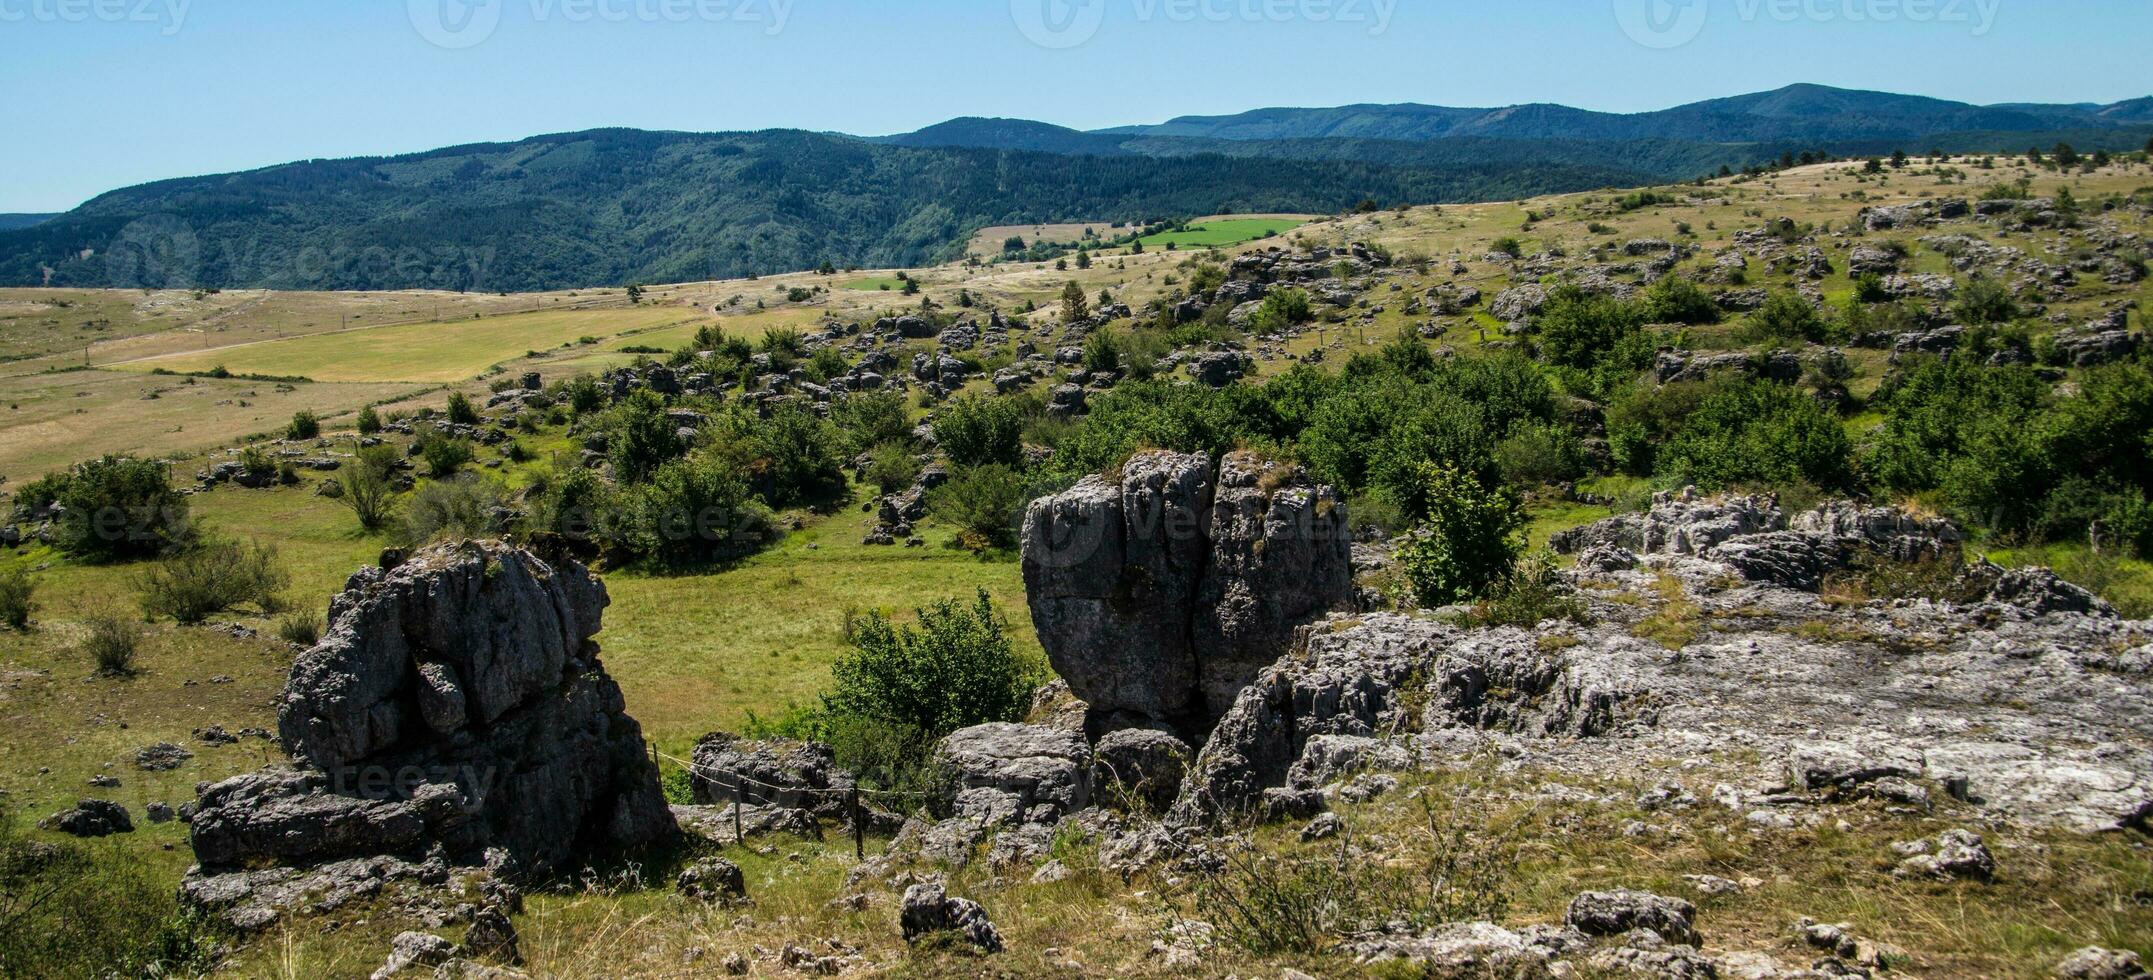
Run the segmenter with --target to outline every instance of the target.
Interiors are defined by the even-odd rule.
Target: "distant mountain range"
[[[2084,149],[2140,149],[2153,134],[2153,97],[2108,105],[1974,105],[1920,97],[1803,85],[1639,114],[1610,114],[1547,104],[1480,109],[1411,105],[1281,108],[1087,132],[1026,120],[961,118],[902,135],[867,138],[791,131],[704,134],[601,130],[391,157],[293,163],[244,173],[167,180],[107,193],[62,216],[0,216],[0,285],[526,290],[727,277],[837,265],[911,265],[956,257],[976,229],[993,224],[1146,219],[1239,211],[1332,212],[1366,199],[1388,204],[1484,200],[1681,180],[1809,149],[1837,153],[2016,151],[2065,139]]]

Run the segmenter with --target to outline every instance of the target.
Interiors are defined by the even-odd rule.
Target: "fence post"
[[[855,784],[850,791],[851,816],[856,858],[859,862],[864,860],[864,820],[859,789]]]
[[[742,812],[744,808],[744,781],[738,773],[734,774],[735,786],[734,826],[736,839],[736,845],[744,845],[744,835],[742,829]]]

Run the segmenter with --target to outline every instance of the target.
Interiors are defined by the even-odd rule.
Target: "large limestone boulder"
[[[1231,454],[1215,468],[1205,456],[1155,451],[1132,456],[1115,479],[1092,477],[1061,494],[1033,501],[1024,523],[1023,567],[1033,619],[1056,671],[1092,710],[1096,728],[1112,729],[1159,721],[1201,728],[1219,716],[1255,674],[1284,652],[1294,627],[1344,601],[1350,590],[1350,540],[1343,506],[1334,490],[1314,485],[1288,468],[1247,453]]]
[[[432,546],[391,569],[365,568],[331,603],[331,626],[321,643],[299,656],[279,703],[280,737],[295,762],[223,781],[203,790],[190,834],[200,866],[189,875],[191,892],[219,892],[209,878],[369,856],[448,860],[540,875],[566,871],[595,851],[659,842],[676,831],[636,722],[625,714],[621,691],[603,669],[594,641],[607,600],[604,586],[573,560],[548,561],[496,541]]]

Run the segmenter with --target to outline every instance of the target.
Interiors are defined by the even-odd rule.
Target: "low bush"
[[[896,442],[884,442],[873,447],[869,452],[869,462],[862,472],[862,478],[884,494],[897,493],[909,488],[916,480],[923,467],[909,445]]]
[[[448,420],[452,423],[464,425],[477,425],[481,420],[479,414],[470,399],[463,392],[451,392],[447,402],[446,413]]]
[[[938,519],[964,532],[966,543],[974,548],[1014,546],[1025,506],[1031,498],[1029,482],[1014,468],[999,463],[980,466],[958,468],[947,481],[928,495],[927,504],[930,512]]]
[[[325,626],[322,614],[317,610],[305,609],[291,612],[278,620],[275,633],[281,640],[299,647],[311,647],[318,643]]]
[[[274,547],[233,540],[206,542],[170,557],[142,574],[137,584],[142,611],[149,617],[167,616],[183,624],[196,624],[215,614],[250,603],[263,613],[273,613],[282,608],[281,594],[291,581]]]
[[[506,492],[493,481],[469,473],[425,482],[403,507],[397,534],[398,540],[409,546],[417,546],[439,540],[453,540],[495,536],[506,530],[498,515],[507,502]]]
[[[286,438],[292,440],[311,440],[319,437],[321,429],[318,417],[310,410],[302,409],[295,413],[286,430]]]
[[[991,464],[1017,465],[1022,462],[1022,435],[1027,416],[1016,399],[967,396],[951,400],[935,417],[933,429],[937,442],[952,462],[961,466],[981,466]]]
[[[899,625],[875,611],[857,626],[854,648],[833,665],[834,686],[822,701],[827,725],[863,733],[851,758],[839,758],[849,769],[869,765],[906,769],[922,761],[933,745],[952,731],[977,724],[1020,720],[1045,672],[1042,664],[1015,651],[1006,632],[1006,624],[983,589],[969,605],[945,599],[917,611],[919,628]],[[879,746],[884,758],[859,758],[866,746]],[[864,739],[870,728],[881,728],[887,735]]]
[[[17,630],[28,629],[31,615],[38,609],[34,599],[36,584],[24,568],[14,567],[0,570],[0,625]]]
[[[420,458],[426,463],[429,475],[439,479],[455,475],[474,458],[474,450],[470,441],[449,436],[429,427],[421,432],[417,441]]]
[[[132,623],[116,617],[94,617],[87,621],[87,631],[82,644],[83,651],[95,666],[99,675],[111,677],[126,677],[135,674],[135,664],[140,638],[140,630]]]
[[[353,511],[365,531],[375,532],[387,527],[395,515],[395,474],[401,459],[394,448],[386,445],[360,448],[352,461],[339,472],[337,480],[341,492],[335,499]]]
[[[170,487],[168,464],[116,454],[76,465],[68,471],[30,484],[17,494],[17,506],[37,507],[48,501],[60,505],[62,516],[55,526],[55,546],[65,554],[91,561],[123,561],[153,557],[168,550],[184,546],[195,535],[186,498]]]
[[[1554,556],[1546,551],[1519,558],[1508,572],[1489,586],[1484,599],[1475,605],[1467,618],[1475,626],[1512,626],[1528,629],[1548,621],[1557,619],[1586,625],[1590,620],[1586,604],[1569,587],[1557,568]]]
[[[1431,464],[1420,464],[1420,493],[1406,507],[1419,521],[1413,534],[1397,551],[1398,560],[1420,603],[1432,608],[1478,597],[1513,567],[1522,549],[1520,534],[1527,522],[1517,495],[1505,487],[1488,488],[1470,473]]]

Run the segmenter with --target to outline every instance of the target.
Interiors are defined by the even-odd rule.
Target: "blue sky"
[[[871,134],[905,131],[957,115],[1019,116],[1086,128],[1270,106],[1412,101],[1456,105],[1554,102],[1631,112],[1808,81],[1975,101],[2114,101],[2153,93],[2144,42],[2153,36],[2153,3],[2128,0],[1085,0],[0,0],[0,211],[64,210],[101,191],[157,178],[244,169],[297,159],[391,153],[603,126],[716,131],[784,126]]]

